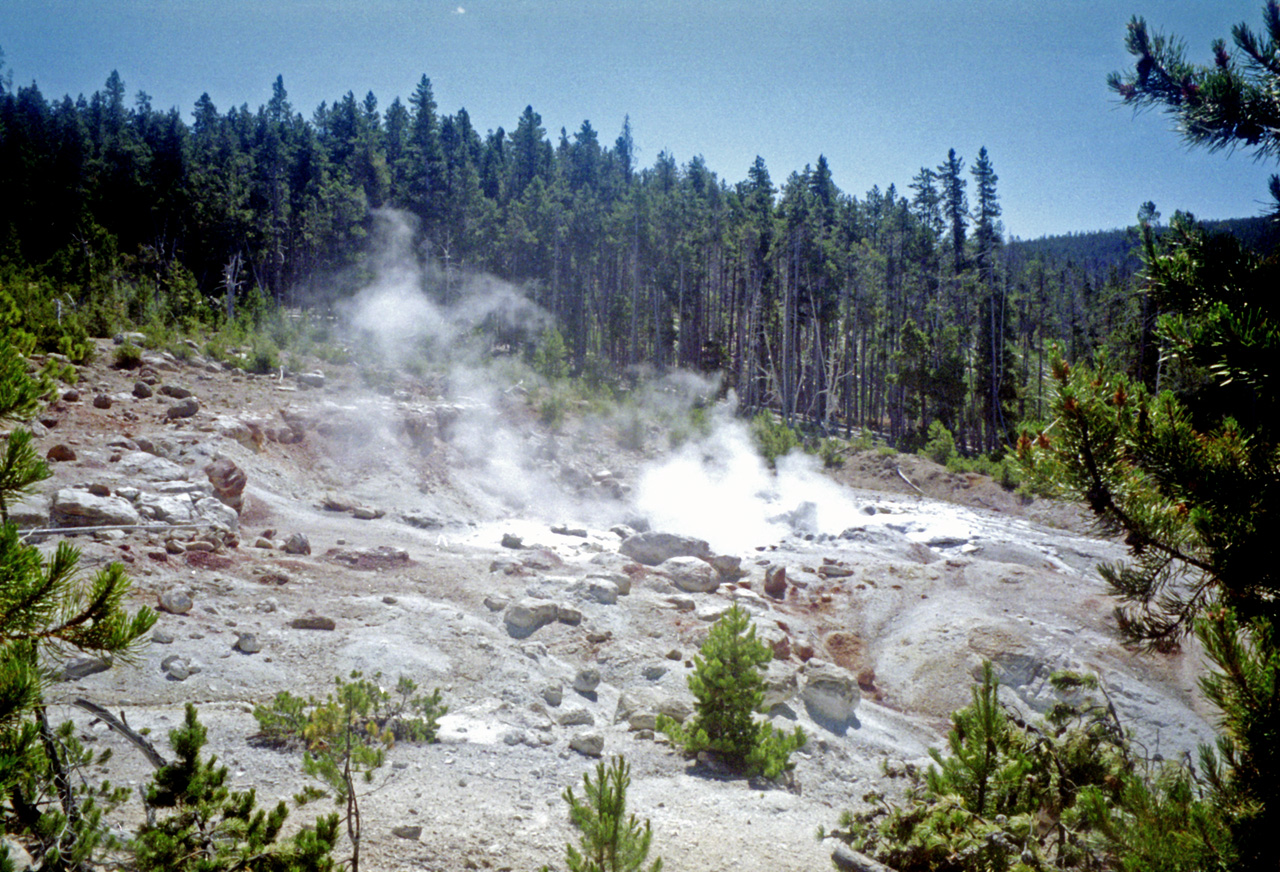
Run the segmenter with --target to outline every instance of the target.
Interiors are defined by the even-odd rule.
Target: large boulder
[[[644,532],[628,537],[620,546],[619,551],[636,562],[650,566],[656,566],[674,557],[694,557],[709,561],[713,556],[709,545],[706,541],[692,537],[662,532]]]
[[[204,471],[213,487],[215,494],[220,501],[238,513],[243,509],[243,492],[247,483],[247,477],[244,471],[228,458],[219,457],[205,466]]]
[[[51,510],[51,523],[58,527],[84,527],[140,524],[141,519],[138,512],[130,502],[117,496],[98,497],[86,490],[66,488],[56,492]]]
[[[806,664],[803,671],[804,680],[801,695],[810,716],[819,724],[839,730],[856,722],[855,710],[861,698],[861,693],[855,677],[841,667],[820,661],[813,660]]]

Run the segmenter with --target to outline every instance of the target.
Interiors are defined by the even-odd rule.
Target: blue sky
[[[396,95],[406,100],[422,74],[429,76],[442,114],[466,107],[477,129],[512,128],[526,103],[534,106],[553,138],[588,121],[611,144],[629,114],[642,166],[666,149],[682,164],[699,153],[723,180],[740,181],[757,154],[765,159],[776,184],[825,153],[841,189],[860,197],[872,186],[906,188],[921,166],[937,166],[953,146],[969,166],[985,144],[995,167],[1006,233],[1024,238],[1129,225],[1143,200],[1153,200],[1166,217],[1179,207],[1207,219],[1260,214],[1273,164],[1255,162],[1251,154],[1189,151],[1162,114],[1135,115],[1106,92],[1105,75],[1129,64],[1122,41],[1129,16],[1142,14],[1154,28],[1183,36],[1194,60],[1208,61],[1213,37],[1228,37],[1234,22],[1260,26],[1262,0],[792,0],[683,0],[4,0],[0,5],[0,44],[17,86],[36,82],[47,98],[93,93],[116,68],[131,96],[145,90],[157,108],[178,107],[187,119],[202,91],[221,109],[266,103],[276,76],[282,74],[293,107],[309,118],[319,102],[372,91],[384,109]]]

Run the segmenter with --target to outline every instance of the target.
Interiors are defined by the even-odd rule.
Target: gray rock
[[[601,681],[601,677],[598,669],[591,666],[587,666],[580,669],[574,678],[573,687],[576,692],[583,694],[593,694]]]
[[[508,605],[504,613],[504,622],[510,635],[519,638],[526,637],[545,625],[556,621],[558,617],[558,609],[556,604],[550,601],[525,598]]]
[[[508,596],[491,594],[484,597],[483,604],[491,611],[501,611],[507,607],[511,601]]]
[[[418,840],[421,836],[423,827],[414,825],[401,825],[392,828],[392,834],[399,838],[409,840]]]
[[[656,664],[644,667],[642,673],[645,679],[652,681],[660,680],[670,670],[664,665]]]
[[[166,410],[165,417],[168,419],[182,419],[192,417],[198,413],[200,407],[196,398],[192,397],[188,397],[173,404]]]
[[[544,687],[541,692],[542,699],[550,706],[557,707],[562,704],[563,696],[563,687],[558,684],[551,684]]]
[[[247,474],[229,458],[219,457],[205,466],[203,470],[208,478],[216,496],[221,502],[239,513],[243,507],[243,492],[247,483]]]
[[[85,490],[62,489],[56,492],[51,509],[50,518],[54,526],[69,527],[120,525],[132,525],[140,523],[141,518],[131,503],[119,497],[97,497]]]
[[[588,598],[595,602],[606,605],[617,604],[619,593],[617,585],[611,581],[600,579],[589,579],[586,594]]]
[[[561,623],[572,626],[576,626],[580,625],[583,619],[583,613],[578,609],[566,604],[558,604],[556,620]]]
[[[110,659],[106,658],[87,656],[74,658],[66,663],[61,672],[61,681],[73,681],[108,670],[112,664]]]
[[[153,482],[180,482],[187,478],[187,469],[169,458],[162,457],[146,451],[135,451],[122,456],[119,468],[127,474]]]
[[[856,722],[855,710],[862,696],[856,680],[848,671],[838,666],[812,659],[804,668],[804,679],[801,697],[811,717],[822,725],[838,727]]]
[[[523,549],[524,545],[522,537],[511,533],[504,533],[501,540],[501,546],[505,548],[514,549]]]
[[[164,631],[156,629],[151,632],[150,641],[155,644],[172,644],[175,640],[174,636]]]
[[[161,669],[169,680],[178,681],[183,681],[202,670],[194,664],[189,664],[186,660],[177,655],[169,655],[161,661]]]
[[[134,396],[140,399],[145,399],[149,398],[154,394],[152,389],[145,381],[136,381],[133,387],[132,392]]]
[[[600,757],[603,753],[605,742],[603,734],[597,731],[578,732],[572,736],[569,742],[569,748],[588,757]]]
[[[558,714],[556,719],[558,724],[562,726],[593,726],[595,722],[594,716],[586,709],[580,706],[566,709]]]
[[[333,619],[325,616],[315,615],[305,615],[294,619],[289,622],[289,626],[295,629],[329,631],[336,629],[336,624]]]
[[[780,600],[786,596],[787,582],[786,567],[781,565],[771,565],[765,570],[764,589],[765,593],[771,597]]]
[[[244,654],[253,654],[262,651],[262,646],[255,634],[248,632],[244,632],[239,634],[236,642],[233,647],[237,651]]]
[[[890,867],[886,866],[859,852],[855,851],[843,841],[839,841],[832,852],[831,858],[835,867],[843,872],[894,872]]]
[[[692,537],[662,532],[645,532],[636,534],[626,539],[619,548],[620,553],[641,564],[655,566],[676,557],[693,557],[707,559],[712,557],[710,546],[706,541]]]
[[[673,697],[658,687],[652,686],[642,686],[625,689],[619,696],[614,715],[613,723],[641,723],[635,729],[652,728],[652,722],[660,713],[669,717],[681,723],[693,713],[692,703],[685,699]]]
[[[167,384],[159,387],[159,393],[164,396],[179,400],[184,400],[192,397],[192,392],[187,388],[175,385]]]
[[[110,409],[113,402],[111,396],[104,394],[99,394],[94,397],[93,404],[94,407],[100,409]]]
[[[311,546],[308,538],[304,533],[297,532],[290,535],[283,545],[283,550],[287,553],[299,555],[307,555],[311,554]]]
[[[709,564],[702,560],[690,557],[677,557],[664,562],[662,570],[678,589],[691,593],[701,593],[714,591],[720,585],[722,580]]]
[[[193,606],[193,599],[187,592],[176,589],[168,589],[161,592],[158,596],[158,608],[162,611],[173,614],[184,615],[190,612]]]
[[[299,373],[296,377],[299,384],[305,387],[316,389],[324,388],[326,383],[326,378],[323,372],[317,371],[306,373]]]

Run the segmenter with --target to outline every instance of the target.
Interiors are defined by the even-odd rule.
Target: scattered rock
[[[392,828],[392,834],[399,838],[403,839],[417,841],[421,836],[424,827],[413,825],[400,825]],[[320,386],[324,386],[322,380]]]
[[[786,567],[781,565],[771,565],[765,569],[764,591],[767,595],[780,600],[786,596],[787,582]]]
[[[853,850],[849,845],[839,840],[831,855],[831,859],[835,867],[843,872],[894,872],[890,867],[886,866],[859,852]]]
[[[364,520],[372,520],[382,518],[386,511],[365,506],[358,506],[353,508],[351,514],[355,519]]]
[[[141,519],[139,513],[130,502],[117,496],[107,497],[97,497],[86,490],[62,489],[56,492],[51,509],[51,522],[57,527],[72,527],[130,525],[140,524]]]
[[[804,668],[804,680],[801,697],[810,716],[822,725],[839,729],[856,722],[855,710],[861,698],[861,693],[856,680],[847,670],[835,665],[812,659]]]
[[[557,715],[556,722],[562,726],[593,726],[595,722],[594,716],[586,709],[580,706],[570,708],[566,709]]]
[[[184,387],[166,384],[159,387],[159,393],[164,396],[179,400],[183,400],[193,397],[192,391]]]
[[[230,459],[220,457],[207,464],[203,470],[207,476],[217,498],[223,503],[239,513],[243,510],[243,492],[247,483],[247,474]]]
[[[588,757],[600,757],[603,753],[605,742],[603,734],[596,731],[588,731],[574,734],[569,741],[569,748]]]
[[[154,392],[150,386],[145,382],[140,380],[135,382],[132,391],[133,396],[142,399],[146,399],[152,397]]]
[[[178,681],[185,681],[193,672],[184,659],[176,655],[170,655],[162,660],[161,665],[161,669],[169,680]]]
[[[555,622],[559,616],[556,604],[550,601],[524,598],[508,606],[504,613],[504,622],[509,634],[517,638],[527,637],[544,625]]]
[[[587,538],[588,534],[588,530],[581,528],[572,528],[565,525],[559,525],[550,527],[550,531],[554,534],[573,537]]]
[[[714,591],[720,585],[722,580],[709,564],[703,560],[691,557],[675,557],[663,563],[662,570],[678,589],[691,593],[702,593]]]
[[[618,587],[614,582],[601,579],[589,579],[586,594],[588,598],[595,602],[606,605],[617,604],[619,593]]]
[[[580,625],[583,619],[583,615],[581,611],[571,606],[563,604],[558,604],[556,608],[556,620],[561,623],[573,626]]]
[[[323,372],[317,371],[307,373],[299,373],[296,377],[297,382],[302,386],[315,389],[325,388],[326,378]]]
[[[504,533],[501,540],[501,547],[512,549],[523,549],[524,545],[522,537],[511,533]]]
[[[315,615],[304,615],[293,619],[289,622],[289,626],[295,629],[310,630],[331,631],[336,629],[336,624],[333,619],[325,616]]]
[[[236,642],[233,647],[237,651],[244,654],[252,654],[260,652],[262,648],[261,644],[254,633],[247,632],[239,634]]]
[[[601,676],[597,668],[590,666],[586,666],[579,670],[574,679],[573,686],[574,690],[581,694],[593,694],[601,681]]]
[[[484,605],[491,611],[501,611],[507,607],[510,603],[510,598],[505,596],[489,594],[483,600]]]
[[[551,684],[544,687],[541,692],[542,699],[550,706],[557,707],[561,705],[563,698],[563,687],[559,684]]]
[[[51,447],[46,454],[46,458],[51,461],[62,462],[73,461],[77,459],[77,455],[73,448],[63,443],[58,443]]]
[[[623,542],[619,549],[620,553],[643,565],[656,566],[675,557],[694,557],[706,560],[712,557],[710,546],[706,541],[686,536],[662,532],[642,532],[630,537]]]
[[[298,555],[307,555],[311,554],[311,545],[307,536],[300,532],[295,532],[288,537],[282,548],[286,553]]]
[[[165,416],[169,420],[190,418],[198,413],[200,407],[198,401],[193,397],[189,397],[171,405],[166,411]]]
[[[177,615],[184,615],[190,612],[194,605],[192,597],[186,592],[178,589],[168,589],[161,592],[158,596],[158,608],[162,611]]]
[[[100,409],[110,409],[113,403],[112,399],[109,395],[103,394],[99,394],[94,397],[93,404],[94,407]]]
[[[61,681],[75,681],[91,675],[103,672],[109,669],[112,664],[111,660],[103,657],[84,656],[74,658],[65,664],[61,673]]]

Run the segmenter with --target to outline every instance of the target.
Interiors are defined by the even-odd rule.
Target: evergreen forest
[[[737,183],[719,179],[698,156],[683,164],[664,151],[647,167],[638,166],[629,120],[610,145],[588,121],[552,137],[530,105],[508,130],[476,131],[465,109],[442,115],[426,75],[406,101],[347,94],[305,116],[291,104],[280,77],[266,106],[218,108],[205,94],[189,112],[156,108],[143,90],[131,97],[115,72],[90,96],[52,98],[0,75],[0,310],[9,328],[26,330],[45,351],[75,352],[75,332],[106,336],[126,322],[193,326],[234,312],[236,298],[322,312],[366,281],[376,210],[397,209],[413,216],[422,247],[438,266],[430,292],[445,304],[461,302],[471,276],[485,273],[515,284],[554,318],[570,373],[598,382],[625,373],[676,367],[723,375],[745,410],[773,409],[789,424],[828,436],[870,431],[902,448],[919,448],[934,420],[948,428],[965,454],[999,451],[1010,442],[1016,422],[1045,416],[1048,351],[1056,342],[1072,360],[1107,351],[1155,387],[1154,315],[1141,292],[1137,233],[1124,231],[1009,244],[1004,239],[995,159],[982,148],[970,163],[954,150],[928,159],[902,191],[892,182],[859,195],[838,190],[824,156],[776,181],[760,157]],[[495,343],[531,353],[540,334],[495,337]]]

